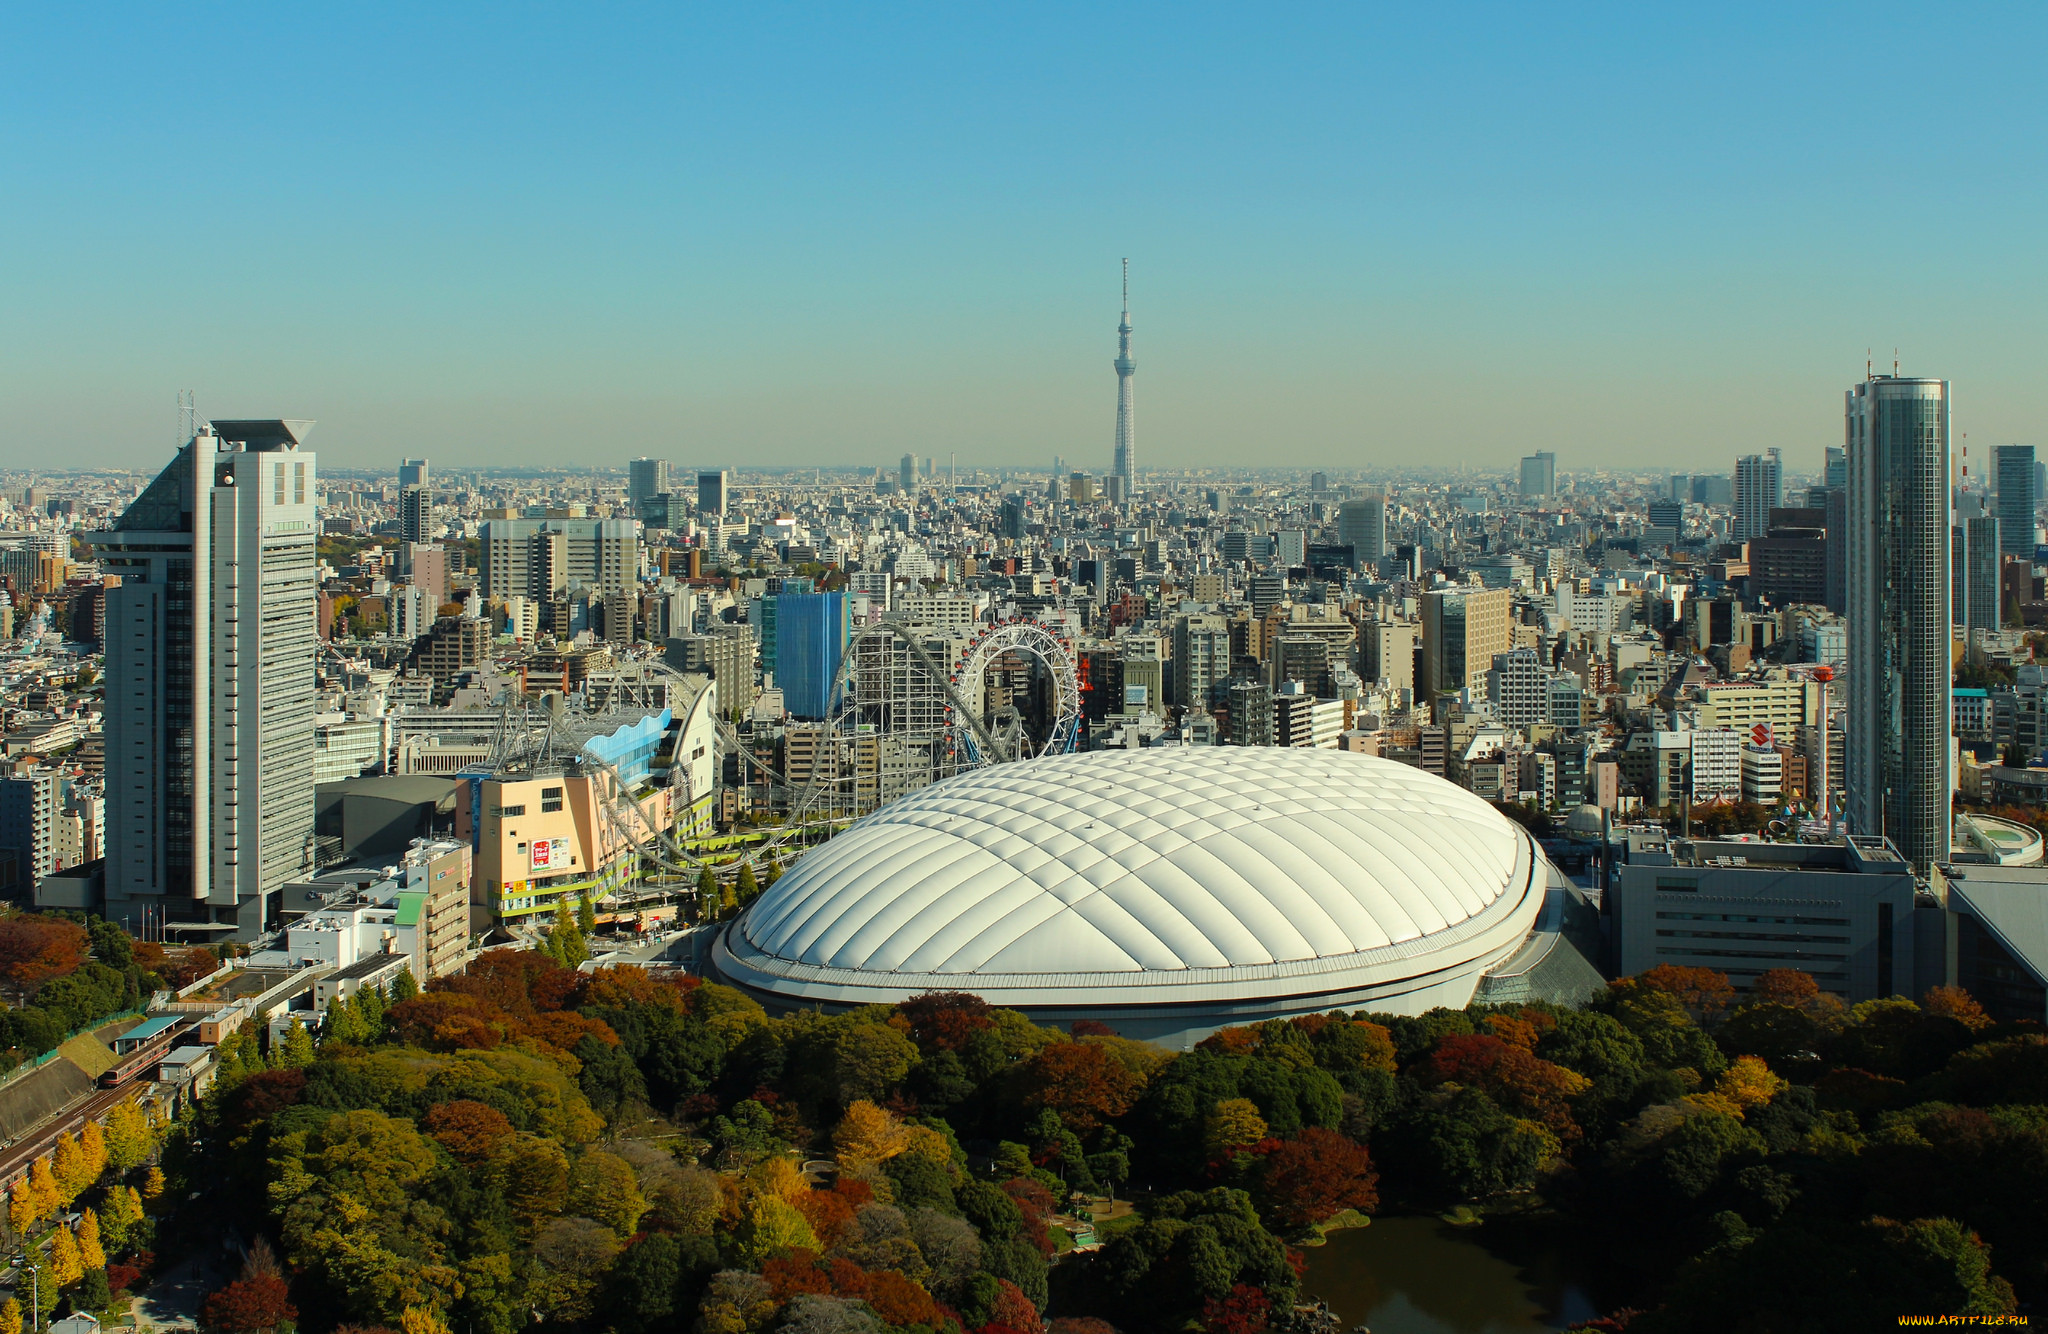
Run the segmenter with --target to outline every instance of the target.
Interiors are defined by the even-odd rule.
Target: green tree
[[[757,878],[750,863],[742,862],[736,880],[735,892],[737,900],[743,904],[750,901],[758,895],[760,888]]]
[[[403,969],[392,983],[391,1003],[396,1004],[419,995],[420,989],[409,968]]]
[[[594,905],[589,891],[585,889],[580,896],[576,918],[577,928],[586,938],[595,933],[597,923]]]
[[[710,866],[706,865],[701,868],[697,883],[697,895],[701,912],[708,916],[719,906],[721,897],[718,881]]]
[[[553,920],[544,940],[548,954],[565,967],[575,968],[590,957],[587,944],[571,913],[566,899],[558,899]]]
[[[291,1022],[283,1039],[274,1055],[274,1063],[279,1068],[289,1069],[309,1067],[315,1059],[315,1050],[311,1034],[301,1022],[295,1018]]]
[[[567,1207],[572,1213],[594,1219],[622,1238],[632,1236],[648,1206],[640,1190],[634,1168],[621,1157],[600,1149],[588,1149],[580,1156],[572,1169]]]

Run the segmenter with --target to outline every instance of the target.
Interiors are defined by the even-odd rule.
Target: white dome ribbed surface
[[[1385,952],[1457,927],[1529,885],[1532,847],[1519,828],[1473,794],[1407,765],[1345,752],[1286,748],[1167,748],[1064,756],[985,768],[937,784],[883,808],[802,860],[760,897],[739,924],[750,954],[822,969],[905,975],[1093,975],[1239,968]]]

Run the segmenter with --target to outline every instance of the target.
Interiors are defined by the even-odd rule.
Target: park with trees
[[[1481,1006],[1408,1017],[1331,1012],[1226,1029],[1177,1054],[1084,1020],[1065,1033],[954,992],[844,1013],[771,1016],[739,992],[677,973],[565,967],[554,951],[498,951],[420,991],[350,1003],[314,1044],[230,1042],[217,1084],[162,1144],[169,1188],[142,1202],[157,1238],[245,1238],[250,1259],[207,1305],[210,1329],[702,1331],[706,1334],[1071,1334],[1304,1329],[1301,1257],[1325,1232],[1390,1210],[1539,1219],[1607,1257],[1605,1330],[1856,1329],[1903,1312],[2008,1313],[2048,1292],[2048,1040],[2037,1025],[1997,1025],[1959,991],[1845,1006],[1798,973],[1768,973],[1740,994],[1718,973],[1667,967],[1614,983],[1587,1007]],[[1086,1224],[1100,1244],[1072,1250]]]

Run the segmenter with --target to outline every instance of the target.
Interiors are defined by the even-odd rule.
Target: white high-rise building
[[[1765,454],[1744,456],[1736,461],[1733,484],[1734,525],[1732,539],[1741,542],[1766,536],[1769,530],[1770,510],[1782,506],[1782,464],[1780,451],[1774,447]]]
[[[163,924],[207,927],[245,939],[276,923],[281,884],[313,871],[315,656],[317,637],[315,455],[301,447],[312,422],[276,420],[216,421],[203,428],[109,530],[92,535],[102,569],[123,579],[108,595],[106,626],[106,718],[107,814],[106,916],[138,927],[146,908]]]
[[[1878,375],[1854,386],[1846,395],[1845,437],[1848,460],[1848,547],[1849,703],[1845,749],[1847,810],[1851,828],[1860,834],[1886,834],[1908,860],[1921,869],[1945,855],[1949,847],[1951,696],[1951,525],[1949,478],[1949,385],[1943,380]]]

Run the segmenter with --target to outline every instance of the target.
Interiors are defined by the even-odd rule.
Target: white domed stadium
[[[710,959],[716,974],[777,1010],[889,1003],[932,990],[968,991],[1051,1024],[1098,1018],[1127,1036],[1181,1042],[1229,1024],[1342,1008],[1407,1013],[1467,1004],[1485,971],[1515,954],[1534,928],[1553,872],[1527,832],[1472,793],[1405,764],[1333,750],[1217,747],[1094,752],[988,767],[938,783],[879,810],[798,863],[714,940]]]

